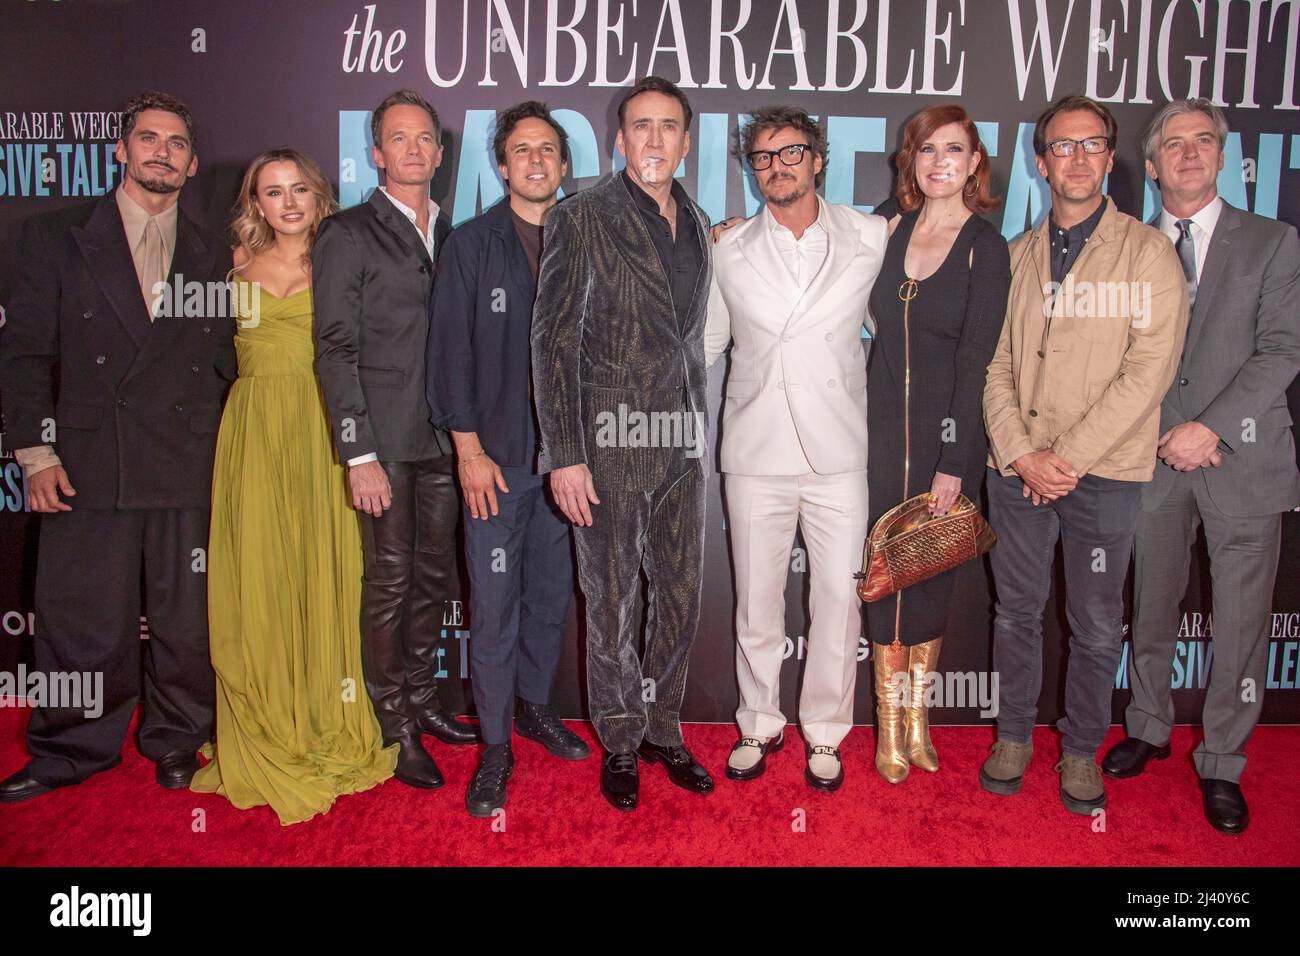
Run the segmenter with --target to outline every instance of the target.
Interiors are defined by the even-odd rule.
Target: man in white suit
[[[826,202],[815,193],[826,163],[826,136],[805,112],[787,106],[756,110],[738,138],[736,154],[752,171],[766,203],[762,212],[722,234],[714,251],[714,274],[705,334],[706,359],[711,365],[731,343],[732,353],[723,411],[720,470],[724,475],[736,578],[740,741],[733,748],[726,771],[731,780],[753,780],[765,770],[766,754],[781,747],[786,720],[779,707],[779,680],[785,645],[784,589],[796,525],[801,526],[810,561],[812,618],[799,714],[807,751],[806,779],[815,789],[836,790],[844,779],[838,746],[851,727],[861,615],[852,574],[859,569],[868,521],[866,375],[861,329],[869,326],[868,297],[881,265],[887,239],[886,220]]]

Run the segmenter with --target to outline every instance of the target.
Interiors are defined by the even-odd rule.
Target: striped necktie
[[[1191,232],[1191,219],[1179,219],[1176,224],[1180,234],[1175,244],[1175,249],[1179,257],[1188,285],[1189,305],[1194,305],[1196,296],[1198,283],[1195,256],[1195,248]]]

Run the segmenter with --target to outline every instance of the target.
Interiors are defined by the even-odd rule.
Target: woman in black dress
[[[977,502],[988,450],[981,407],[987,367],[995,351],[1004,319],[1010,280],[1008,247],[996,228],[978,215],[997,207],[989,192],[988,155],[971,120],[961,106],[945,105],[926,109],[908,121],[897,163],[896,208],[883,266],[869,299],[876,327],[868,362],[869,492],[872,526],[881,515],[909,497],[930,492],[932,514],[945,514],[960,493]],[[939,766],[930,738],[924,696],[926,674],[935,671],[955,581],[955,569],[867,605],[868,632],[872,641],[877,702],[877,770],[892,784],[906,779],[910,764],[934,772]],[[893,676],[907,674],[905,684]]]

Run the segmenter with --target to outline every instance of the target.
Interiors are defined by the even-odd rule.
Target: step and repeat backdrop
[[[1158,193],[1143,173],[1138,142],[1149,116],[1168,99],[1203,94],[1225,107],[1232,128],[1219,187],[1228,203],[1300,224],[1300,91],[1297,86],[1300,4],[1291,0],[509,0],[221,0],[2,0],[0,55],[6,76],[0,109],[0,306],[14,286],[13,250],[23,218],[102,195],[122,178],[112,155],[125,98],[146,89],[162,89],[189,101],[198,123],[200,172],[182,193],[185,210],[213,227],[224,226],[244,165],[260,150],[287,144],[306,151],[332,173],[343,205],[360,203],[379,182],[369,151],[368,110],[393,88],[416,88],[439,109],[446,149],[432,194],[456,224],[472,217],[503,194],[489,147],[496,111],[526,98],[546,101],[568,131],[574,152],[563,193],[572,195],[621,165],[613,145],[620,88],[651,72],[680,84],[696,110],[691,150],[678,176],[713,219],[755,213],[760,198],[728,151],[730,136],[751,109],[770,103],[798,104],[824,122],[831,147],[824,197],[869,211],[891,193],[892,163],[906,118],[927,105],[959,101],[978,121],[1005,204],[990,217],[1008,239],[1040,220],[1050,203],[1029,146],[1034,117],[1063,93],[1086,93],[1109,104],[1120,123],[1117,160],[1107,188],[1122,210],[1146,219],[1158,208]],[[732,576],[724,508],[715,474],[709,505],[704,608],[683,715],[689,721],[730,721],[735,707]],[[28,510],[24,477],[9,448],[0,446],[0,672],[30,665],[38,517]],[[969,723],[989,719],[997,693],[990,648],[991,584],[985,563],[964,567],[941,661],[947,692],[936,722]],[[1287,515],[1275,601],[1263,721],[1288,724],[1300,720],[1297,668],[1300,645],[1300,517]],[[1178,721],[1197,722],[1214,654],[1209,572],[1201,544],[1184,600],[1172,677]],[[791,542],[782,705],[793,718],[807,635],[807,559],[798,540]],[[471,709],[467,644],[474,636],[465,601],[455,600],[446,609],[442,659],[452,699]],[[1047,614],[1041,721],[1061,713],[1067,635],[1059,578]],[[572,616],[554,701],[568,718],[585,712],[585,674],[580,598]],[[858,722],[872,721],[866,637],[859,652]],[[725,369],[719,364],[710,379],[714,427]],[[1123,663],[1116,677],[1115,715],[1127,700]],[[1292,384],[1291,406],[1300,413],[1300,388]]]

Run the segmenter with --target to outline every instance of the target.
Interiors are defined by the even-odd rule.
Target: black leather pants
[[[382,462],[391,486],[392,506],[378,519],[362,513],[362,534],[365,559],[361,620],[364,677],[384,738],[389,741],[418,732],[414,723],[424,714],[439,712],[437,674],[441,667],[438,652],[445,603],[455,565],[455,539],[458,510],[454,455],[414,462]]]

